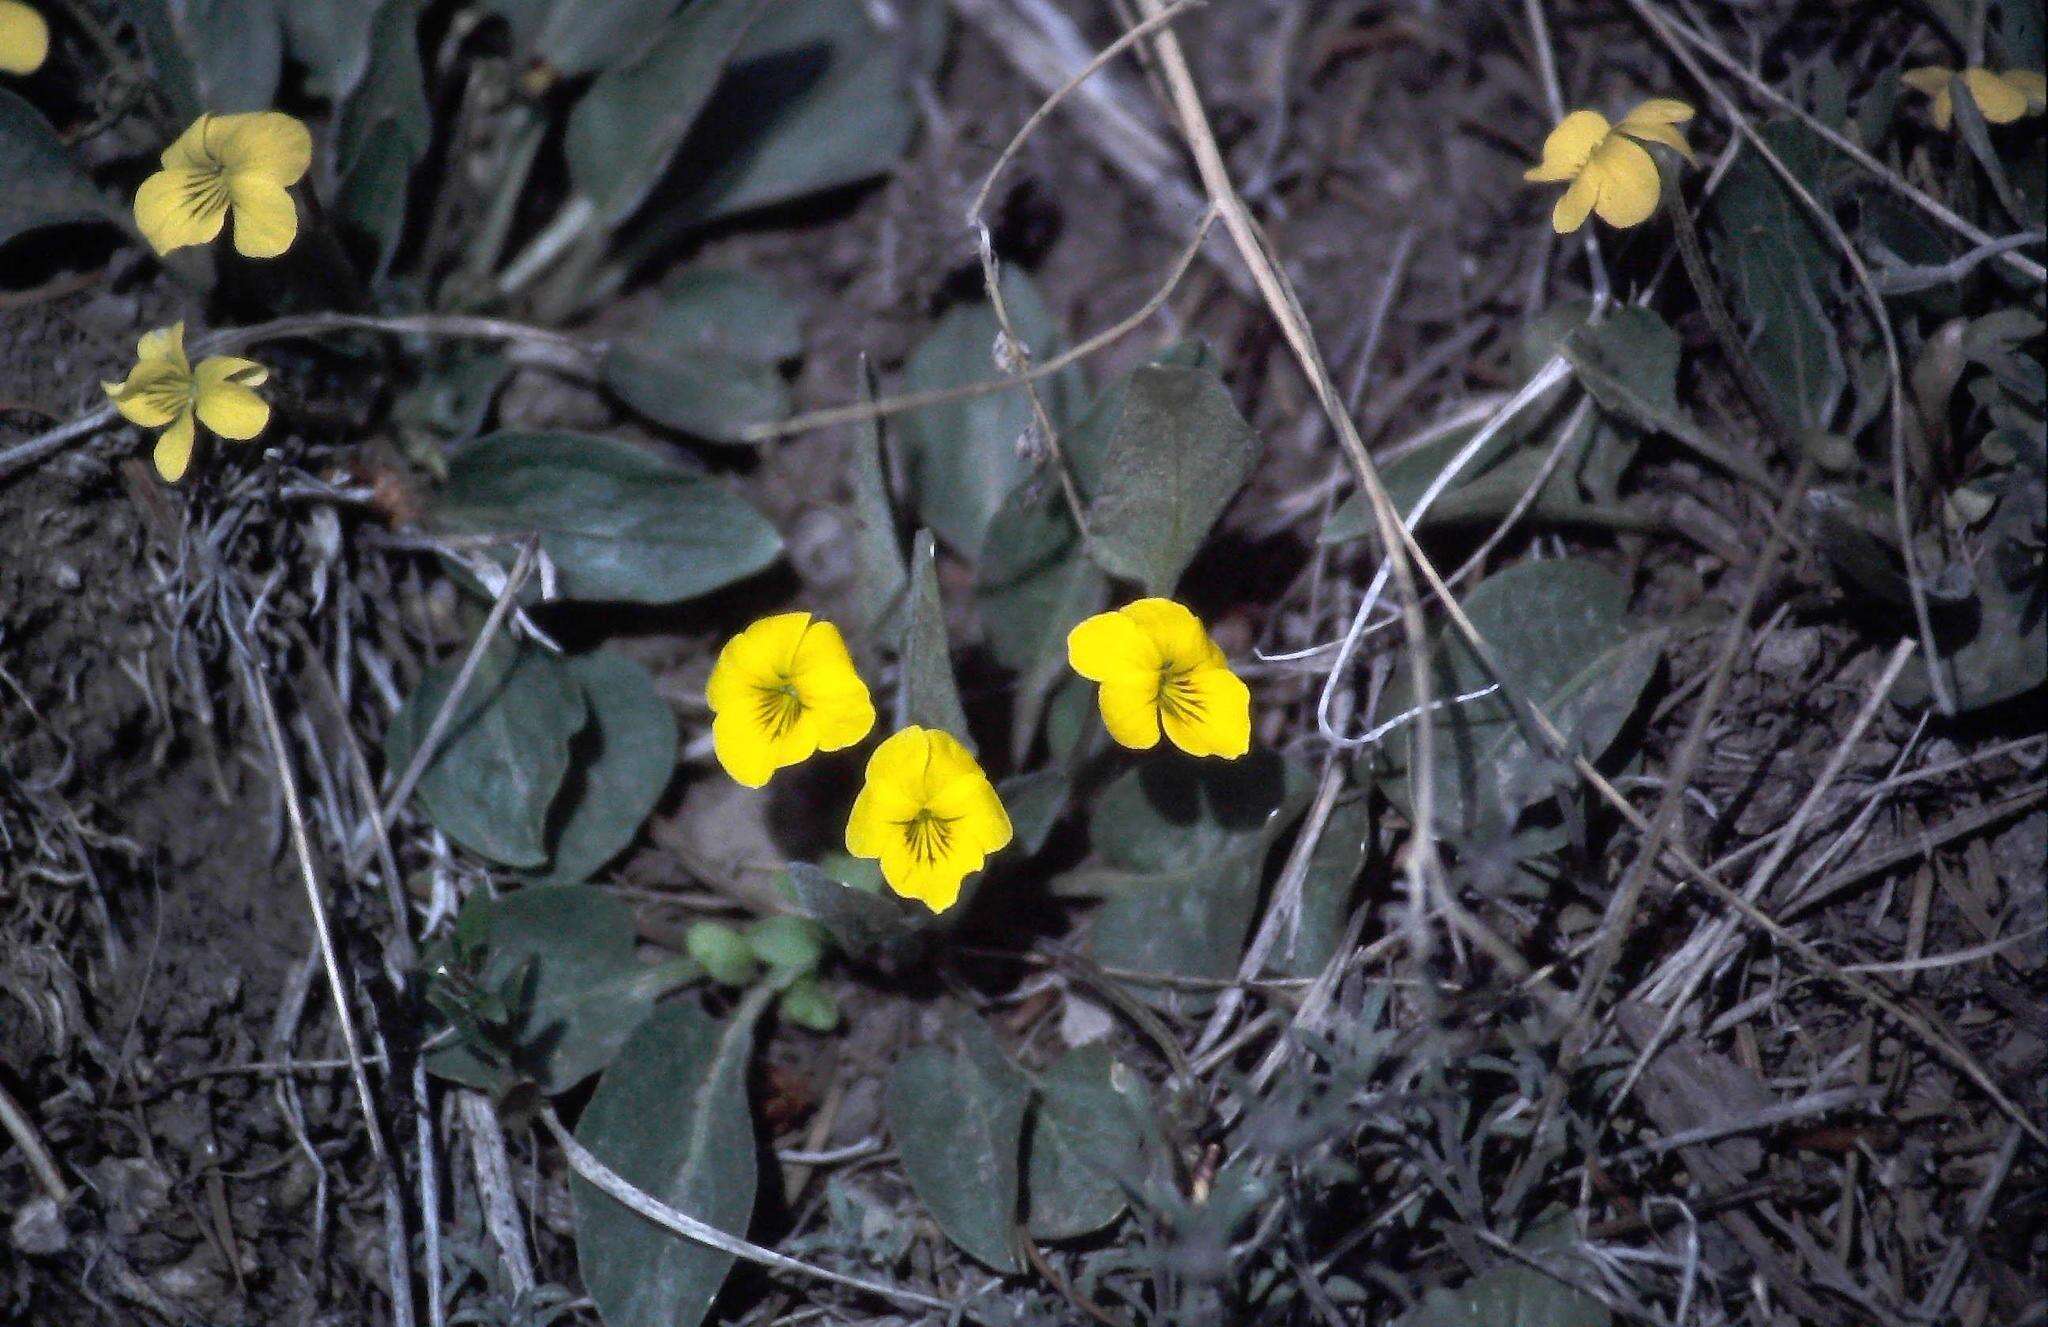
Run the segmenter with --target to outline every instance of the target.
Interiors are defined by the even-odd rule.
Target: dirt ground
[[[410,670],[462,637],[426,556],[372,541],[333,551],[309,518],[276,540],[214,523],[232,485],[267,485],[290,505],[287,470],[359,476],[392,440],[352,436],[361,369],[313,359],[341,402],[308,400],[274,457],[171,493],[143,468],[134,431],[114,428],[0,478],[0,1083],[84,1199],[60,1214],[19,1149],[0,1148],[0,1323],[345,1324],[388,1321],[386,1202],[331,1008],[273,765],[238,686],[237,661],[184,540],[207,531],[216,556],[310,612],[328,593],[387,603],[391,657]],[[1550,202],[1518,179],[1549,123],[1526,32],[1497,4],[1273,3],[1211,4],[1180,25],[1230,165],[1290,276],[1369,447],[1383,456],[1449,407],[1520,382],[1522,330],[1542,301],[1582,293],[1583,272],[1542,223]],[[1642,1108],[1665,1135],[1711,1123],[1686,1094],[1852,1079],[1884,1090],[1855,1108],[1730,1141],[1674,1144],[1633,1195],[1585,1191],[1611,1227],[1665,1222],[1648,1193],[1763,1185],[1771,1199],[1740,1222],[1691,1213],[1716,1286],[1684,1314],[1665,1299],[1649,1322],[1848,1322],[1920,1303],[1944,1274],[1963,1284],[1931,1322],[2037,1323],[2048,1262],[2048,1159],[1953,1062],[1762,944],[1713,990],[1677,1044],[1691,1063],[1647,1087]],[[2047,829],[2037,693],[1987,714],[1929,724],[1886,705],[1846,752],[1844,789],[1912,775],[1870,820],[1839,800],[1786,870],[1855,871],[1789,921],[1808,944],[1844,963],[1989,949],[1987,958],[1886,975],[1886,990],[1936,1019],[2038,1126],[2048,1054]],[[803,305],[805,346],[791,382],[798,411],[846,403],[863,354],[890,380],[938,313],[981,289],[973,235],[958,221],[993,157],[1044,97],[975,21],[958,22],[911,153],[887,179],[700,236],[686,254],[763,274]],[[671,952],[689,921],[760,900],[759,860],[797,855],[836,832],[819,818],[844,790],[798,780],[767,807],[738,803],[708,761],[701,687],[715,642],[753,614],[799,599],[824,611],[852,590],[838,522],[846,432],[826,430],[715,458],[785,534],[788,563],[739,587],[671,610],[565,611],[547,620],[565,641],[607,639],[653,670],[683,722],[686,758],[640,841],[608,878],[651,952]],[[1277,325],[1219,247],[1137,336],[1089,361],[1103,383],[1176,334],[1205,338],[1267,452],[1186,584],[1234,655],[1304,648],[1340,629],[1371,566],[1363,543],[1320,551],[1314,537],[1348,472]],[[1766,584],[1676,836],[1704,861],[1722,859],[1787,823],[1857,721],[1900,628],[1850,611],[1808,543]],[[1076,338],[1143,305],[1183,244],[1189,220],[1105,158],[1085,124],[1056,113],[1010,169],[995,239]],[[126,370],[134,329],[208,312],[156,264],[40,243],[0,268],[0,446],[76,416]],[[1626,475],[1642,529],[1532,523],[1496,547],[1488,566],[1572,552],[1622,575],[1641,616],[1723,621],[1771,516],[1766,496],[1667,445],[1647,445]],[[509,1111],[510,1183],[548,1300],[511,1294],[468,1150],[477,1124],[438,1095],[450,1323],[597,1322],[579,1287],[563,1159]],[[773,1142],[826,1151],[882,1132],[880,1070],[923,1025],[930,977],[832,976],[847,1026],[829,1037],[785,1028],[769,1042],[754,1093]],[[1015,954],[1081,933],[1072,903],[1031,892],[978,913],[962,944],[1010,953],[959,972],[1019,1040],[1050,1040],[1047,988]],[[394,996],[387,898],[334,872],[330,924],[378,1056],[416,1044],[424,1015]],[[1677,636],[1617,778],[1647,811],[1675,757],[1720,638],[1711,628]],[[1632,840],[1605,826],[1559,901],[1472,893],[1533,966],[1564,960],[1560,912],[1597,915]],[[1679,77],[1619,5],[1556,4],[1567,88]],[[1909,24],[1886,5],[1740,5],[1799,58],[1859,59]],[[594,389],[528,366],[504,390],[499,421],[651,436]],[[1702,317],[1676,280],[1659,303],[1685,343],[1683,397],[1731,437],[1755,431]],[[798,1291],[742,1266],[722,1296],[720,1322],[899,1322],[854,1297],[805,1320]],[[1694,930],[1693,899],[1650,898],[1616,970],[1630,988]],[[1447,1035],[1508,1055],[1476,1030],[1500,995],[1472,957],[1441,956]],[[1260,685],[1259,734],[1276,745],[1310,729],[1316,678],[1274,668]],[[754,1222],[764,1243],[815,1234],[826,1217],[820,1183],[787,1173]],[[1388,1218],[1371,1186],[1325,1204],[1302,1237],[1328,1249]],[[969,701],[1002,685],[963,593],[951,605]],[[1368,863],[1366,944],[1391,934],[1398,864]],[[290,722],[341,740],[309,678],[279,673]],[[898,1176],[863,1159],[842,1170],[883,1212],[914,1207]],[[1607,251],[1616,289],[1640,289],[1664,255],[1624,240]],[[379,1081],[389,1145],[414,1158],[406,1081]],[[1371,1235],[1399,1279],[1424,1275],[1453,1254]],[[434,922],[471,879],[422,874],[407,883]],[[1017,1299],[1017,1322],[1087,1321],[1044,1286]],[[935,1287],[972,1277],[920,1244],[905,1277]],[[1439,566],[1461,564],[1485,533],[1451,529],[1429,541]],[[1164,143],[1172,131],[1127,62],[1118,76]],[[379,699],[368,683],[349,702],[374,759]],[[1091,41],[1114,36],[1105,6],[1074,6]],[[1081,856],[1071,824],[1055,835],[1047,860]],[[1303,1310],[1286,1322],[1384,1320]],[[942,581],[964,591],[970,569],[941,562]]]

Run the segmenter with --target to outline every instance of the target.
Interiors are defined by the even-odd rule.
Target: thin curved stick
[[[561,1147],[571,1167],[580,1177],[641,1216],[682,1237],[766,1268],[862,1291],[895,1303],[953,1314],[965,1314],[965,1306],[918,1292],[809,1264],[728,1233],[659,1201],[624,1179],[582,1145],[561,1122],[552,1105],[544,1105],[540,1120]]]

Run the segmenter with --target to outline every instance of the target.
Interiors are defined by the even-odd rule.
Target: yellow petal
[[[1656,212],[1662,184],[1655,162],[1645,149],[1629,139],[1618,136],[1602,147],[1586,173],[1598,177],[1598,193],[1593,207],[1601,219],[1618,228],[1627,228],[1640,224]]]
[[[189,372],[189,364],[184,346],[184,323],[179,321],[167,327],[155,329],[143,334],[137,341],[137,357],[139,365],[162,361],[182,372]]]
[[[202,114],[160,154],[160,163],[167,170],[217,169],[219,163],[211,148],[214,116]]]
[[[1542,148],[1540,164],[1525,173],[1525,179],[1536,182],[1560,182],[1575,178],[1610,132],[1611,126],[1605,117],[1590,109],[1571,112],[1547,137]]]
[[[1952,82],[1955,76],[1955,71],[1939,66],[1925,66],[1906,71],[1900,76],[1907,85],[1931,97],[1930,115],[1937,129],[1946,131],[1952,120]]]
[[[865,772],[866,786],[901,790],[920,805],[924,799],[926,775],[931,763],[934,731],[910,724],[882,742],[869,757]]]
[[[2004,80],[2022,95],[2026,101],[2030,112],[2038,112],[2044,109],[2044,104],[2048,104],[2048,77],[2041,71],[2009,70],[2003,73]]]
[[[192,413],[188,410],[178,414],[158,440],[154,450],[154,463],[160,475],[168,482],[176,483],[185,475],[193,452],[195,430]]]
[[[901,842],[900,823],[914,816],[919,807],[918,802],[902,788],[870,780],[856,797],[850,813],[845,833],[846,848],[851,855],[868,859],[879,859],[892,839]]]
[[[1070,665],[1080,676],[1097,681],[1137,674],[1149,677],[1157,672],[1163,660],[1156,646],[1133,619],[1123,613],[1113,611],[1095,615],[1078,624],[1068,633],[1067,646]]]
[[[724,644],[708,681],[706,699],[713,712],[752,705],[757,687],[780,685],[786,681],[789,661],[810,620],[810,613],[796,612],[758,620]]]
[[[171,364],[158,360],[138,364],[122,384],[101,384],[124,419],[151,429],[164,427],[189,408],[191,401],[191,382],[188,376]]]
[[[1992,124],[2011,124],[2027,112],[2027,99],[2024,93],[2001,76],[1986,69],[1972,68],[1964,72],[1962,78],[1984,120]]]
[[[862,741],[874,727],[876,712],[865,686],[861,685],[858,692],[829,695],[807,703],[815,724],[816,743],[819,750],[828,752],[841,750]]]
[[[1935,96],[1947,90],[1954,71],[1948,68],[1939,66],[1924,66],[1905,71],[1901,75],[1901,80],[1910,87],[1928,96]]]
[[[1163,665],[1173,670],[1185,670],[1210,662],[1215,650],[1200,620],[1186,607],[1170,599],[1148,598],[1135,601],[1118,611],[1138,625],[1156,649]]]
[[[1159,684],[1156,672],[1150,675],[1112,678],[1102,684],[1098,699],[1099,708],[1107,731],[1119,744],[1132,749],[1151,749],[1160,740]]]
[[[818,747],[827,751],[841,750],[862,740],[873,727],[875,713],[869,690],[860,676],[839,629],[831,622],[815,618],[802,634],[790,658],[789,667],[799,698],[816,719]]]
[[[40,67],[47,57],[49,45],[48,25],[36,10],[15,0],[0,0],[0,72],[18,75],[30,74]]]
[[[1625,124],[1621,128],[1631,138],[1644,142],[1654,142],[1669,147],[1689,162],[1695,159],[1692,149],[1680,130],[1668,123]]]
[[[743,711],[735,710],[716,715],[713,724],[714,752],[721,766],[734,781],[746,787],[757,788],[765,786],[777,768],[775,744],[770,734]]]
[[[268,424],[271,408],[256,392],[236,378],[238,374],[245,377],[247,369],[262,370],[248,361],[222,357],[213,357],[200,362],[194,375],[196,386],[196,409],[200,422],[218,436],[235,440],[255,438]]]
[[[160,256],[182,247],[211,242],[221,230],[228,209],[228,190],[220,180],[208,172],[183,167],[167,168],[148,177],[139,188],[134,203],[134,218],[145,239]]]
[[[1619,127],[1624,131],[1632,133],[1638,128],[1649,125],[1670,125],[1684,123],[1695,117],[1695,110],[1688,104],[1671,98],[1651,98],[1640,103],[1627,114]]]
[[[228,189],[235,217],[234,246],[243,256],[251,258],[274,258],[286,252],[295,238],[298,227],[295,204],[285,187],[265,174],[242,170],[228,175]]]
[[[222,164],[234,174],[249,174],[264,178],[281,187],[293,185],[306,175],[312,160],[312,139],[305,125],[293,117],[276,111],[215,116],[215,127],[209,141]]]
[[[900,838],[880,854],[880,862],[885,882],[900,896],[923,903],[934,914],[943,913],[957,902],[965,876],[982,865],[984,861],[976,861],[971,865],[950,860],[929,863],[918,860],[902,842]]]
[[[1247,753],[1250,742],[1250,695],[1245,683],[1226,668],[1209,668],[1170,682],[1160,716],[1168,739],[1190,755],[1236,758]]]
[[[973,758],[964,748],[958,748],[957,755],[965,764],[952,776],[934,788],[926,803],[926,809],[951,823],[955,838],[984,854],[1000,850],[1012,841],[1013,827],[998,792]]]
[[[1552,221],[1555,232],[1562,235],[1577,231],[1591,212],[1598,197],[1600,184],[1597,173],[1588,169],[1576,177],[1554,207]]]

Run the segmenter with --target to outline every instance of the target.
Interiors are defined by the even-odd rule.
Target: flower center
[[[139,394],[140,398],[160,411],[174,415],[181,414],[195,405],[197,396],[196,381],[187,377],[168,377],[145,388]]]
[[[757,686],[757,719],[761,726],[769,732],[771,738],[780,738],[792,728],[804,712],[805,706],[794,684],[785,678],[778,684]]]
[[[929,865],[948,855],[953,836],[953,818],[940,817],[928,810],[921,810],[908,820],[898,822],[912,856],[922,863]]]
[[[226,208],[230,196],[226,169],[219,161],[209,158],[206,165],[192,169],[183,176],[179,196],[179,204],[194,214],[207,216]]]
[[[1198,721],[1205,711],[1205,701],[1191,681],[1192,669],[1177,669],[1165,665],[1160,672],[1157,704],[1163,716],[1189,722]]]

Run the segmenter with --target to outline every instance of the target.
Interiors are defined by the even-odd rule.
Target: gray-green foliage
[[[1273,839],[1299,815],[1309,789],[1305,770],[1271,753],[1258,753],[1233,762],[1185,759],[1147,762],[1120,776],[1096,798],[1090,817],[1090,839],[1101,866],[1071,873],[1055,884],[1059,891],[1104,894],[1089,937],[1090,954],[1107,968],[1190,978],[1223,978],[1234,974],[1263,883],[1263,862]]]
[[[558,659],[542,650],[496,643],[487,648],[418,783],[418,799],[434,825],[464,847],[508,866],[538,868],[548,863],[548,817],[569,767],[571,742],[587,721],[587,704],[583,690]],[[452,692],[461,661],[457,658],[428,671],[391,723],[386,740],[387,766],[394,771],[405,771]]]
[[[435,826],[467,849],[560,883],[585,879],[626,848],[674,771],[677,735],[674,717],[639,664],[605,651],[564,661],[538,648],[498,644],[488,647],[417,787],[420,805]],[[389,727],[386,760],[393,772],[406,769],[452,689],[461,661],[455,658],[428,671]]]
[[[885,1093],[886,1116],[911,1186],[949,1239],[980,1262],[1003,1273],[1023,1270],[1011,1235],[1018,1212],[1021,1148],[1030,1084],[977,1019],[957,1020],[958,1051],[923,1045],[905,1053],[890,1073]]]
[[[611,896],[587,885],[529,887],[495,900],[479,892],[466,903],[456,931],[463,944],[480,948],[484,962],[471,978],[500,1005],[503,1024],[492,1031],[496,1047],[462,1036],[429,1053],[427,1066],[440,1077],[499,1093],[528,1077],[549,1094],[564,1091],[611,1063],[661,995],[679,982],[675,969],[644,964],[635,957],[635,928],[630,908]],[[429,960],[430,977],[437,963],[458,961],[460,956],[445,952]]]
[[[952,666],[943,606],[938,589],[934,541],[929,531],[920,531],[915,539],[911,562],[911,577],[900,656],[900,723],[944,730],[971,748],[972,743]]]
[[[577,1125],[576,1139],[622,1178],[659,1201],[732,1235],[745,1236],[758,1185],[754,1128],[745,1088],[754,1032],[750,1005],[721,1024],[688,1002],[666,1006],[641,1026],[601,1082]],[[607,1327],[694,1327],[703,1321],[733,1262],[733,1255],[671,1234],[578,1177],[572,1180],[578,1266]]]
[[[1107,1045],[1094,1043],[1069,1051],[1037,1076],[1026,1138],[1025,1201],[1027,1223],[1034,1238],[1054,1241],[1089,1234],[1116,1220],[1127,1204],[1127,1181],[1138,1171],[1139,1131],[1135,1113],[1149,1108],[1141,1094],[1118,1091],[1119,1066]],[[1135,1083],[1135,1073],[1122,1069],[1120,1075]]]
[[[0,88],[0,178],[8,182],[0,195],[0,244],[30,230],[72,222],[121,219],[120,210],[96,189],[43,116],[33,106],[5,88]]]
[[[1209,366],[1162,362],[1138,368],[1125,385],[1120,406],[1088,483],[1088,543],[1094,558],[1112,575],[1139,583],[1149,594],[1168,596],[1244,479],[1258,450],[1258,440]]]
[[[992,520],[1025,472],[1024,445],[1036,422],[1025,388],[1021,386],[913,410],[903,415],[900,435],[910,461],[920,519],[953,549],[969,557],[980,551]],[[950,308],[911,354],[902,383],[907,392],[941,391],[984,383],[1001,376],[995,360],[1001,328],[992,306],[978,302]],[[1001,290],[1012,329],[1037,361],[1052,355],[1058,348],[1058,330],[1029,280],[1014,268],[1004,271]],[[1055,428],[1072,417],[1082,382],[1077,371],[1070,369],[1034,384]]]
[[[591,201],[602,226],[616,226],[637,210],[655,187],[711,96],[733,51],[763,8],[763,0],[693,0],[649,38],[640,35],[633,58],[602,73],[572,111],[564,150],[576,190]]]
[[[909,574],[897,529],[881,420],[871,417],[855,425],[849,451],[849,502],[844,512],[849,529],[847,541],[853,565],[854,626],[856,631],[881,633],[892,615],[901,609]],[[858,373],[860,404],[871,405],[875,399],[872,375],[864,359]]]
[[[724,485],[630,443],[603,437],[566,433],[498,432],[461,447],[450,456],[448,480],[433,498],[431,521],[449,533],[499,535],[510,541],[534,533],[558,572],[560,593],[572,599],[668,603],[704,594],[763,570],[781,551],[780,537],[766,519]]]
[[[705,129],[715,157],[679,211],[677,221],[700,222],[763,208],[884,174],[902,155],[917,128],[918,109],[908,80],[940,45],[944,14],[936,5],[911,5],[893,12],[902,20],[888,33],[877,26],[875,12],[857,0],[808,0],[768,7],[734,53],[726,85],[705,112]]]
[[[1618,737],[1661,658],[1666,632],[1632,621],[1627,611],[1627,589],[1612,573],[1582,558],[1522,562],[1482,581],[1464,600],[1466,615],[1498,660],[1506,684],[1548,716],[1577,753],[1596,760]],[[1457,838],[1502,835],[1522,810],[1549,796],[1571,773],[1525,735],[1498,691],[1472,700],[1443,706],[1422,720],[1434,726],[1434,821],[1437,834]],[[1432,698],[1439,702],[1486,687],[1491,681],[1464,639],[1445,628],[1431,640]],[[1388,776],[1381,785],[1398,806],[1412,810],[1414,793],[1407,774],[1415,751],[1414,733],[1401,729],[1362,757],[1368,770],[1377,759]],[[1413,706],[1414,690],[1404,671],[1388,687],[1382,708],[1390,715]]]
[[[605,382],[620,399],[651,419],[711,442],[749,442],[748,428],[781,420],[789,411],[789,393],[777,365],[798,355],[802,348],[800,311],[764,279],[738,270],[699,268],[687,271],[666,285],[656,312],[644,325],[609,343],[600,366]]]
[[[879,888],[873,892],[856,889],[811,863],[790,862],[780,882],[780,890],[803,915],[821,925],[841,951],[858,960],[889,963],[912,956],[933,923],[930,911]]]
[[[564,665],[587,699],[589,721],[572,742],[572,769],[553,811],[549,836],[550,858],[544,878],[560,882],[587,879],[628,846],[668,784],[676,763],[678,734],[674,712],[656,691],[653,679],[641,665],[612,651],[600,651],[568,659]]]
[[[1775,171],[1755,152],[1745,152],[1734,162],[1705,217],[1718,271],[1724,274],[1754,362],[1788,421],[1810,427],[1824,425],[1847,382],[1838,329],[1826,305],[1834,259],[1825,237]],[[1815,134],[1797,121],[1785,120],[1765,125],[1760,132],[1766,144],[1816,198],[1829,196],[1822,159],[1826,149]]]
[[[432,143],[432,124],[417,43],[420,0],[386,0],[372,9],[364,72],[340,105],[335,138],[336,213],[344,225],[358,229],[373,240],[378,274],[390,264],[404,230],[411,172],[424,158]]]

